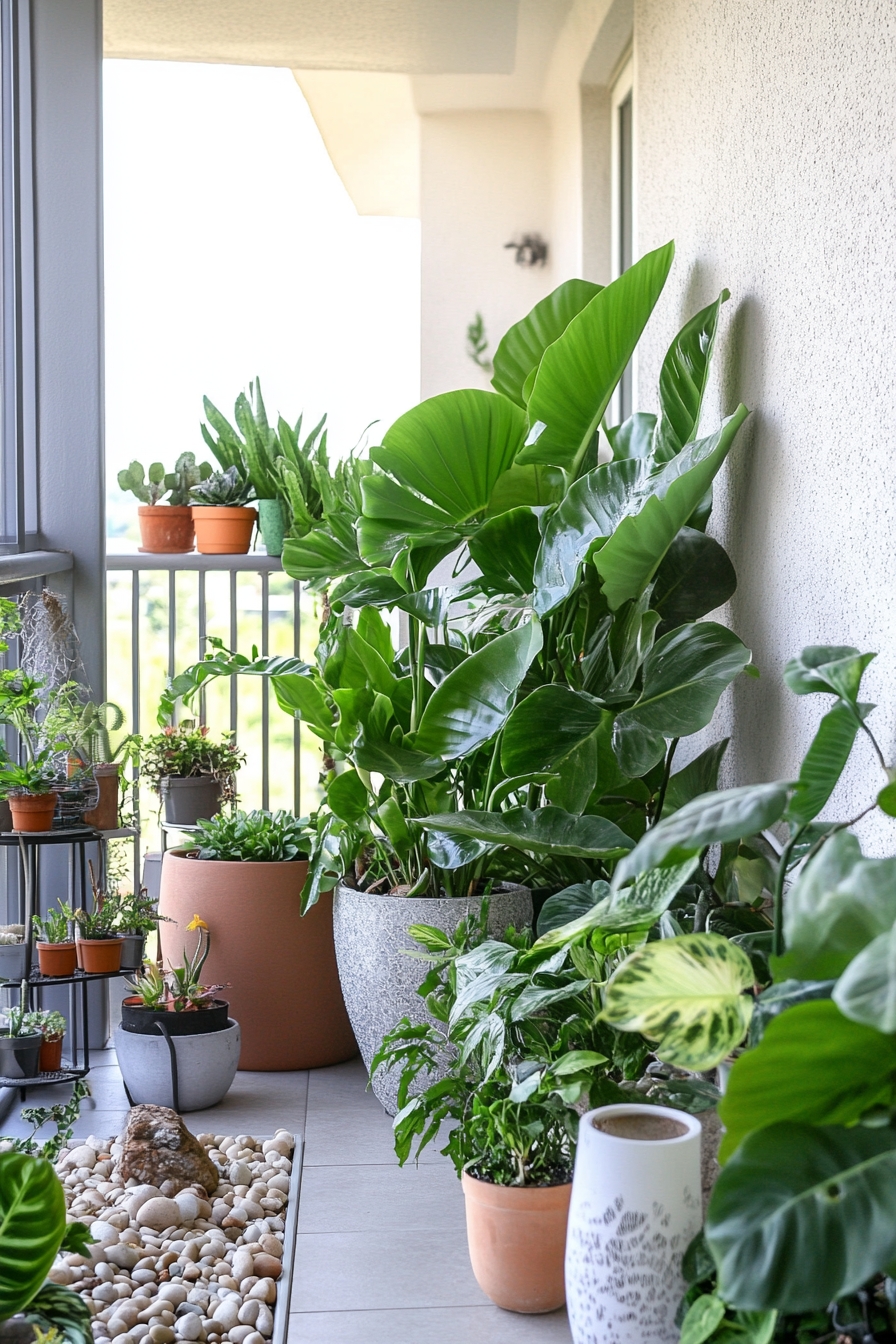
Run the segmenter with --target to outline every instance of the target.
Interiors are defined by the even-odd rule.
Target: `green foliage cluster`
[[[128,468],[119,471],[117,479],[120,490],[132,492],[143,505],[159,505],[168,495],[167,504],[175,506],[189,505],[192,490],[212,475],[212,467],[207,463],[196,464],[194,452],[184,452],[177,458],[173,471],[167,473],[162,462],[152,463],[146,473],[141,463],[132,460]]]
[[[71,923],[74,918],[74,912],[68,904],[58,900],[56,907],[48,909],[46,916],[34,915],[32,921],[35,936],[38,940],[48,943],[55,944],[69,941],[71,934]]]
[[[308,859],[313,843],[313,830],[307,818],[298,818],[286,811],[253,810],[248,812],[238,811],[232,814],[220,813],[211,819],[198,821],[198,858],[210,860],[254,862],[278,862]]]
[[[190,491],[190,501],[193,505],[223,507],[241,507],[247,505],[254,497],[252,484],[241,479],[235,466],[214,473]]]
[[[144,741],[141,757],[141,776],[156,793],[160,792],[163,779],[169,776],[179,778],[207,775],[221,781],[225,802],[233,797],[234,775],[245,761],[245,756],[234,743],[230,734],[224,734],[221,741],[214,740],[206,726],[196,725],[192,720],[184,720],[180,725],[167,727]]]

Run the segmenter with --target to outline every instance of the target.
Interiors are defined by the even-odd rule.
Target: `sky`
[[[419,223],[411,219],[359,217],[329,158],[297,82],[286,69],[133,61],[104,62],[106,363],[106,437],[110,535],[135,534],[135,497],[119,492],[115,476],[133,459],[171,465],[184,449],[210,457],[199,433],[204,393],[231,419],[235,397],[258,375],[269,415],[280,412],[293,423],[302,410],[311,425],[327,411],[331,446],[337,455],[348,453],[371,420],[378,421],[369,441],[419,398]]]

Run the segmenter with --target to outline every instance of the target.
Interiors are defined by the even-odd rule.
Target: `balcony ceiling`
[[[416,75],[511,75],[515,69],[518,0],[104,0],[104,52],[107,57],[286,66],[290,68],[395,72]]]

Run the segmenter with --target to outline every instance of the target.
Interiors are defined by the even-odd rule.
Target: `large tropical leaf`
[[[788,893],[784,914],[785,955],[771,961],[775,980],[787,978],[822,980],[840,976],[855,955],[896,922],[896,859],[863,859],[857,838],[845,831],[836,832],[807,864]]]
[[[752,987],[754,979],[751,963],[743,951],[718,934],[691,934],[647,944],[633,954],[615,971],[607,985],[603,1017],[620,1030],[637,1031],[658,1042],[656,1054],[665,1062],[696,1072],[716,1067],[743,1039],[749,1026],[754,1001],[743,992]]]
[[[796,825],[807,825],[820,813],[833,792],[847,763],[860,726],[858,717],[846,703],[838,703],[823,718],[801,766],[798,782],[788,809],[788,819]]]
[[[663,631],[697,619],[727,602],[736,590],[737,582],[735,570],[726,552],[714,539],[693,528],[683,527],[674,539],[657,571],[651,603],[661,614]]]
[[[671,242],[640,259],[618,279],[594,296],[543,354],[528,399],[530,432],[518,461],[522,463],[546,463],[574,471],[592,439],[666,281],[675,250]]]
[[[773,1308],[792,1313],[821,1308],[855,1290],[896,1258],[896,1133],[891,1129],[841,1128],[783,1122],[750,1137],[725,1167],[713,1190],[704,1233],[719,1270],[718,1292],[729,1304],[754,1310]]]
[[[494,353],[492,386],[524,409],[526,404],[522,389],[529,375],[537,368],[547,347],[560,337],[571,321],[601,290],[601,286],[585,280],[574,278],[563,283],[506,332]]]
[[[857,955],[841,976],[833,992],[833,1000],[844,1015],[852,1020],[888,1034],[896,1033],[896,924],[889,930],[880,934]]]
[[[287,674],[273,676],[271,681],[279,707],[285,712],[304,722],[321,736],[331,737],[334,725],[334,719],[318,679],[312,675]]]
[[[399,783],[410,783],[432,778],[444,769],[442,758],[395,743],[362,730],[351,751],[355,764],[362,769],[382,774],[386,778]]]
[[[45,1159],[5,1152],[0,1157],[0,1320],[5,1320],[25,1308],[38,1291],[52,1264],[65,1231],[65,1200],[61,1184],[50,1163]]]
[[[321,582],[366,569],[366,565],[360,556],[354,532],[347,526],[334,526],[333,519],[328,519],[326,524],[314,528],[303,537],[288,537],[284,540],[282,559],[283,569],[292,578],[306,582]]]
[[[542,647],[542,631],[538,622],[530,622],[494,640],[469,657],[444,679],[435,690],[425,708],[416,737],[415,746],[418,751],[448,761],[467,755],[492,737],[504,724],[513,706],[517,692],[531,663]]]
[[[800,655],[787,663],[783,674],[785,682],[791,691],[799,695],[820,692],[834,694],[851,703],[857,702],[862,677],[867,666],[876,657],[875,653],[861,654],[858,649],[848,646],[810,646],[803,649]]]
[[[471,557],[481,571],[486,584],[499,592],[528,595],[532,591],[534,567],[541,537],[537,518],[530,507],[516,507],[487,520],[468,542]]]
[[[664,817],[679,809],[700,795],[717,790],[719,769],[730,739],[725,738],[709,747],[682,769],[671,775],[666,792],[663,808]]]
[[[548,769],[591,736],[608,714],[599,701],[584,692],[577,692],[559,683],[538,688],[517,705],[507,721],[501,745],[501,766],[509,777],[539,769]]]
[[[625,884],[638,874],[656,865],[680,862],[709,845],[730,841],[757,834],[779,820],[785,810],[790,786],[787,782],[777,782],[753,785],[701,795],[649,829],[629,856],[618,865],[614,874],[614,888]]]
[[[696,314],[680,331],[667,352],[660,372],[659,387],[660,415],[655,432],[654,453],[656,461],[664,462],[677,454],[685,444],[691,441],[697,432],[721,306],[730,296],[728,289],[723,289],[717,300]]]
[[[609,896],[609,885],[603,881],[576,883],[549,897],[542,907],[537,920],[537,934],[541,936],[581,918]]]
[[[631,886],[613,890],[601,926],[608,929],[631,928],[640,926],[649,927],[662,915],[699,865],[699,858],[694,856],[680,864],[651,870],[641,874]]]
[[[514,465],[498,479],[490,497],[486,513],[491,517],[521,506],[543,508],[548,505],[560,503],[566,489],[564,473],[558,468],[532,465],[526,466]]]
[[[847,1019],[830,999],[799,1003],[768,1022],[759,1045],[743,1054],[733,1066],[719,1113],[726,1130],[720,1152],[725,1161],[751,1132],[785,1120],[817,1124],[851,1124],[876,1104],[890,1105],[896,1096],[896,1039]]]
[[[616,858],[632,848],[632,840],[610,821],[598,816],[575,816],[555,807],[543,807],[536,810],[517,808],[502,812],[470,811],[438,814],[420,819],[420,824],[425,828],[473,838],[489,844],[506,846],[536,854],[556,854],[592,859]]]

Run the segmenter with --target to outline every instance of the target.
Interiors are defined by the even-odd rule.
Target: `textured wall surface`
[[[784,661],[807,643],[842,643],[880,652],[866,675],[865,698],[882,703],[872,721],[890,760],[896,758],[896,608],[893,577],[896,548],[896,177],[896,8],[886,0],[651,0],[636,0],[635,22],[638,249],[641,253],[672,237],[678,245],[672,277],[646,340],[640,370],[640,404],[649,409],[663,351],[680,321],[727,286],[732,290],[705,424],[743,400],[754,410],[719,493],[713,528],[732,554],[741,581],[730,611],[733,626],[753,649],[762,681],[742,680],[734,692],[734,773],[740,783],[792,773],[828,698],[793,698],[779,680]],[[870,751],[862,744],[828,811],[842,818],[866,805],[879,781]],[[865,835],[870,848],[894,845],[896,824],[877,818]]]

